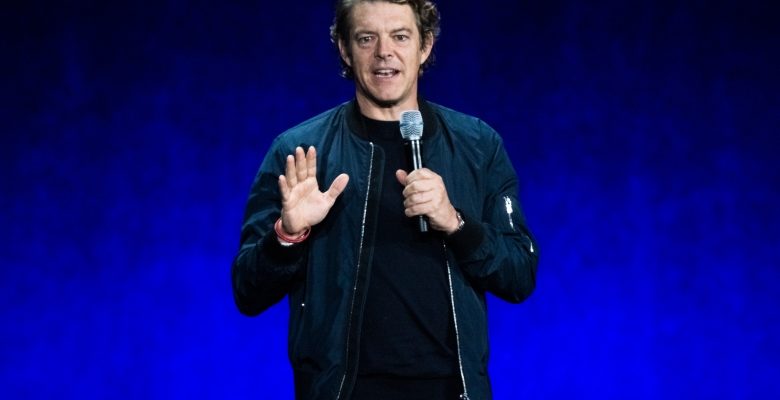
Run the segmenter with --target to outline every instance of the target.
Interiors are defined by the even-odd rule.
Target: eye
[[[400,42],[404,42],[409,40],[409,36],[404,34],[399,34],[395,35],[396,40]]]
[[[359,46],[363,46],[367,45],[372,41],[373,37],[370,35],[361,35],[356,38],[356,41]]]

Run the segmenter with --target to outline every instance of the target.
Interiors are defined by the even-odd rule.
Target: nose
[[[375,57],[383,60],[387,58],[392,56],[391,45],[391,40],[383,38],[378,38],[375,49]]]

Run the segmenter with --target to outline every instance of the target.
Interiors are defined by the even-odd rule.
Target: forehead
[[[392,31],[402,29],[407,29],[417,32],[416,18],[410,4],[399,4],[382,1],[361,1],[354,6],[351,13],[353,32],[360,31]]]

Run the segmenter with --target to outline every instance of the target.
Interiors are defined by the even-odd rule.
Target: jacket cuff
[[[279,241],[275,232],[272,230],[261,239],[261,247],[266,256],[274,265],[283,266],[290,266],[297,265],[306,252],[307,244],[306,242],[294,244],[289,246],[283,246]]]
[[[467,258],[479,248],[485,236],[484,228],[479,220],[473,219],[468,215],[458,210],[464,222],[462,229],[453,233],[446,237],[446,241],[457,258],[462,259]]]

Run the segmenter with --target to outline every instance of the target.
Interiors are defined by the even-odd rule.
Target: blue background
[[[780,163],[777,159],[780,124],[780,32],[775,1],[618,1],[472,2],[453,0],[440,3],[443,32],[436,49],[438,64],[423,77],[421,92],[432,101],[481,117],[502,134],[521,180],[524,209],[542,250],[537,292],[524,304],[512,305],[490,298],[491,370],[496,398],[780,398],[780,210]],[[287,310],[284,302],[256,318],[242,317],[233,305],[229,276],[248,188],[272,138],[287,128],[354,96],[352,84],[338,76],[338,62],[327,33],[332,14],[329,1],[292,5],[263,2],[78,2],[69,4],[24,2],[0,7],[0,131],[3,137],[0,152],[0,398],[292,398],[291,372],[286,357]]]

